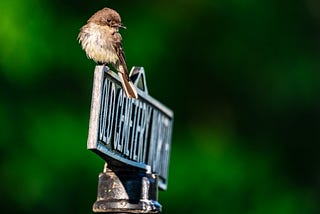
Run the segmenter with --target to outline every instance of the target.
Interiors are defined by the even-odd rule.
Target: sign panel
[[[159,176],[159,188],[166,189],[167,183],[168,169],[173,121],[173,112],[148,94],[143,68],[133,67],[130,73],[130,77],[137,89],[139,97],[138,99],[127,98],[122,89],[120,81],[117,74],[109,70],[104,66],[96,66],[94,74],[94,78],[90,117],[89,132],[87,147],[97,153],[109,163],[121,163],[152,172]]]

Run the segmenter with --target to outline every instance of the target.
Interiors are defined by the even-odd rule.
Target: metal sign
[[[173,112],[155,99],[148,95],[145,77],[144,69],[140,67],[133,67],[130,73],[130,77],[137,89],[139,97],[138,99],[127,98],[122,90],[120,80],[117,74],[108,69],[104,66],[96,66],[94,76],[89,129],[87,148],[97,153],[109,163],[121,163],[151,172],[159,176],[158,184],[160,189],[166,189],[167,185],[168,168],[173,120]]]

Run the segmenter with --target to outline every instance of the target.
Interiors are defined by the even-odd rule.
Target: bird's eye
[[[111,21],[111,19],[107,19],[107,22],[110,23]]]

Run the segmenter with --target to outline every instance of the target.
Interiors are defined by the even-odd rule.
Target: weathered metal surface
[[[94,204],[93,209],[94,212],[117,213],[159,213],[161,210],[161,205],[157,201],[157,186],[156,175],[150,174],[142,170],[138,171],[136,169],[124,168],[114,168],[112,169],[108,168],[106,163],[105,167],[104,172],[99,175],[98,193],[97,200]]]
[[[173,112],[155,99],[149,96],[143,68],[135,67],[131,70],[130,77],[137,89],[139,97],[138,99],[131,99],[126,97],[121,88],[121,84],[117,74],[109,70],[104,66],[96,66],[94,76],[89,131],[87,148],[97,153],[111,165],[119,165],[123,164],[150,172],[159,176],[159,188],[166,189],[167,183],[168,169],[173,121]]]

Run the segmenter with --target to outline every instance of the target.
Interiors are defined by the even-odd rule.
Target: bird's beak
[[[125,29],[127,28],[121,23],[119,24],[114,24],[113,26]]]

